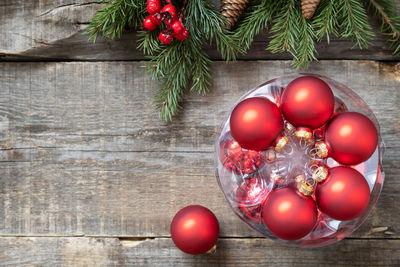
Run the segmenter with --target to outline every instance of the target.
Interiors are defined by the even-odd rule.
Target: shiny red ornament
[[[152,21],[150,16],[148,17],[146,17],[143,23],[143,28],[144,28],[149,31],[154,31],[152,30],[156,29],[157,25],[155,25]]]
[[[172,21],[171,27],[173,31],[174,36],[175,35],[179,35],[183,32],[184,28],[184,26],[182,22],[178,20],[177,20],[173,22]]]
[[[261,223],[261,206],[262,202],[266,196],[269,191],[265,184],[262,177],[251,177],[245,179],[236,192],[238,204],[238,207],[243,216],[255,223]]]
[[[368,117],[356,112],[344,112],[334,117],[327,127],[325,135],[325,143],[328,148],[329,154],[333,159],[342,164],[351,165],[356,165],[369,159],[376,149],[378,141],[378,133],[376,127]]]
[[[296,240],[305,236],[311,232],[315,225],[317,220],[317,214],[318,216],[316,205],[312,198],[304,195],[294,188],[292,187],[283,187],[272,191],[267,198],[262,209],[262,213],[263,221],[271,232],[281,239],[290,240]]]
[[[173,40],[173,38],[171,34],[166,30],[162,30],[159,34],[159,39],[161,43],[166,44],[170,44]]]
[[[151,15],[158,13],[161,11],[161,1],[159,0],[148,0],[147,3],[147,12]]]
[[[333,219],[344,221],[353,219],[361,215],[368,205],[370,198],[370,191],[369,186],[365,178],[356,170],[350,167],[344,166],[339,166],[330,169],[327,178],[317,185],[316,188],[315,195],[318,206],[321,211]]]
[[[162,13],[167,13],[169,14],[169,18],[165,23],[170,26],[172,23],[173,22],[177,20],[178,18],[177,12],[175,6],[171,4],[168,4],[164,6],[162,10]]]
[[[180,210],[174,217],[171,223],[170,229],[172,240],[177,247],[184,252],[190,254],[202,254],[211,250],[215,245],[217,241],[219,233],[219,224],[217,219],[213,213],[208,209],[199,205],[191,205]]]
[[[280,108],[285,118],[292,124],[297,127],[301,126],[310,128],[311,129],[319,128],[327,122],[333,113],[335,100],[333,93],[329,85],[319,78],[312,76],[303,76],[296,79],[289,83],[283,92],[281,98],[281,103]]]
[[[184,27],[182,32],[179,34],[174,34],[174,37],[178,40],[182,41],[186,39],[187,39],[189,33],[187,28],[185,27]]]
[[[157,26],[161,24],[162,22],[162,15],[159,13],[157,13],[152,15],[151,14],[150,18],[153,24]]]
[[[230,127],[233,138],[240,144],[242,148],[259,151],[264,150],[273,144],[273,142],[282,131],[283,129],[283,120],[280,112],[276,105],[266,98],[260,97],[252,97],[254,98],[249,98],[242,101],[233,109],[230,119]]]
[[[237,174],[249,174],[256,171],[265,164],[262,153],[257,151],[247,150],[242,149],[238,142],[234,140],[228,131],[220,141],[220,159],[223,166],[229,170],[233,171]]]

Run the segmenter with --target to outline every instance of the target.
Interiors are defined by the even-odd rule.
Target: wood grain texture
[[[7,253],[0,249],[0,261],[2,266],[323,266],[400,266],[400,240],[376,240],[372,241],[348,239],[332,246],[315,249],[304,249],[280,246],[267,239],[255,238],[251,239],[223,238],[218,240],[216,253],[211,255],[201,255],[195,256],[184,254],[175,247],[170,238],[161,238],[137,240],[120,240],[116,238],[75,238],[31,237],[27,238],[3,237],[0,241],[0,247],[7,247]]]
[[[142,62],[0,63],[0,236],[76,236],[169,237],[169,224],[174,214],[182,207],[191,204],[205,205],[215,212],[221,223],[221,237],[251,237],[256,235],[230,211],[215,181],[213,159],[213,143],[219,124],[237,99],[249,89],[271,78],[293,72],[289,61],[258,61],[260,62],[213,63],[213,90],[205,98],[192,93],[183,101],[184,111],[171,123],[167,124],[160,121],[151,99],[158,86],[143,75]],[[398,108],[400,101],[400,65],[393,63],[379,63],[367,61],[322,61],[311,66],[310,71],[326,75],[347,85],[359,94],[371,107],[381,124],[381,131],[387,145],[384,167],[387,176],[381,197],[368,219],[352,237],[398,239],[400,235],[399,215],[400,175],[400,112]]]
[[[0,28],[0,57],[4,60],[140,60],[144,58],[141,52],[136,50],[136,39],[134,31],[127,31],[120,40],[99,39],[95,44],[88,40],[88,36],[83,34],[84,30],[90,21],[96,10],[105,5],[101,1],[79,0],[61,0],[57,1],[39,0],[3,0],[0,4],[0,25],[8,25]],[[390,48],[384,37],[377,32],[375,39],[367,50],[351,49],[354,45],[346,40],[332,37],[330,46],[325,42],[317,45],[318,59],[399,60],[399,57],[394,57]],[[239,58],[244,59],[292,59],[288,53],[272,54],[265,50],[269,40],[266,32],[257,36],[249,52]],[[221,59],[214,45],[205,48],[212,59]],[[220,5],[218,0],[209,0],[216,5]],[[377,23],[373,22],[376,30],[379,26]]]

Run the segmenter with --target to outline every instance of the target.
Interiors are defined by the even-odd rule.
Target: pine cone
[[[320,0],[301,0],[301,4],[302,12],[305,18],[308,19],[312,18],[316,10],[316,9],[320,2]]]
[[[220,11],[224,17],[226,17],[228,21],[227,25],[223,25],[228,29],[229,29],[234,26],[242,14],[247,5],[249,1],[250,0],[221,0],[221,6]]]

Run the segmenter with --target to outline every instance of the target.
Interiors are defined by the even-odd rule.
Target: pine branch
[[[201,30],[203,37],[211,42],[213,40],[215,40],[218,49],[221,54],[223,59],[230,60],[235,60],[237,54],[244,54],[244,49],[239,44],[237,40],[230,32],[230,31],[221,26],[225,23],[226,18],[221,15],[218,10],[215,9],[213,5],[203,0],[193,0],[188,2],[190,3],[187,7],[187,12],[193,14],[193,16],[187,18],[187,23],[196,25],[195,30]]]
[[[160,110],[160,115],[163,120],[170,120],[179,110],[180,106],[179,104],[187,90],[195,91],[200,94],[204,94],[209,91],[211,83],[211,76],[210,65],[211,61],[202,48],[206,44],[214,40],[224,59],[230,60],[235,58],[237,54],[243,51],[234,36],[221,26],[224,20],[221,14],[212,6],[203,0],[189,0],[185,10],[185,25],[188,29],[189,35],[185,41],[174,40],[170,45],[160,45],[154,32],[139,32],[138,48],[144,51],[149,57],[150,61],[148,67],[152,77],[160,82],[160,88],[154,99]]]
[[[303,16],[301,16],[299,24],[299,38],[297,42],[299,44],[296,48],[296,52],[298,56],[294,58],[293,65],[298,69],[303,68],[307,68],[310,62],[318,59],[315,56],[316,51],[315,46],[315,40],[314,42],[315,34],[314,29],[312,23]]]
[[[339,36],[338,29],[339,23],[337,19],[337,15],[338,11],[336,10],[336,6],[334,5],[334,1],[328,0],[322,0],[319,5],[315,16],[313,19],[313,24],[315,29],[317,29],[315,32],[318,41],[321,41],[325,35],[328,43],[330,43],[330,34],[337,36]]]
[[[105,3],[110,3],[106,6],[99,9],[86,30],[86,33],[90,35],[89,39],[95,41],[99,35],[105,37],[112,39],[119,38],[126,27],[137,29],[143,22],[146,12],[146,0],[104,0]]]
[[[282,52],[286,51],[292,54],[293,58],[293,64],[297,69],[307,67],[309,62],[316,59],[315,55],[316,51],[314,41],[315,35],[313,26],[311,22],[305,19],[301,12],[300,6],[300,2],[293,0],[289,0],[280,10],[273,21],[274,25],[272,26],[271,31],[273,34],[272,38],[267,49],[273,53]]]
[[[381,26],[380,31],[388,37],[388,41],[391,42],[391,46],[394,50],[393,54],[399,56],[400,56],[400,12],[397,7],[392,1],[388,0],[382,0],[378,2],[374,0],[369,0],[369,8],[373,16],[378,17],[381,21]]]
[[[337,10],[337,15],[339,23],[339,27],[340,35],[344,38],[349,38],[355,42],[360,49],[365,48],[370,44],[370,40],[374,35],[372,31],[372,28],[368,21],[366,11],[362,5],[359,0],[336,0],[335,3]]]
[[[274,53],[289,51],[296,59],[296,44],[297,38],[299,31],[298,24],[299,6],[297,5],[295,0],[289,0],[278,12],[273,22],[274,24],[271,29],[272,39],[266,49]]]
[[[259,1],[254,1],[250,2],[243,15],[244,19],[239,22],[234,34],[238,41],[240,45],[247,51],[250,47],[253,41],[255,36],[259,34],[263,30],[268,28],[268,25],[271,21],[273,16],[281,5],[279,1],[271,0],[263,0]]]

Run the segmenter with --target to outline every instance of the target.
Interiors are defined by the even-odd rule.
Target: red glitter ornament
[[[315,202],[310,196],[312,192],[312,185],[304,181],[301,181],[298,187],[299,191],[292,187],[285,187],[273,190],[268,196],[262,208],[262,213],[263,221],[271,232],[281,239],[290,240],[296,240],[305,236],[311,232],[316,223],[318,214]]]
[[[263,155],[259,151],[246,150],[242,149],[240,145],[234,140],[228,131],[224,136],[220,142],[220,159],[225,168],[233,171],[237,174],[249,174],[257,170],[263,166],[264,162]]]
[[[338,166],[328,170],[328,174],[326,176],[321,182],[317,184],[315,194],[316,200],[320,210],[333,219],[344,221],[353,219],[361,215],[368,205],[370,198],[370,191],[369,186],[365,178],[356,170],[350,167],[344,166]]]
[[[316,148],[319,156],[323,158],[329,156],[330,156],[339,163],[349,165],[356,165],[369,159],[376,149],[378,141],[378,133],[376,127],[368,117],[356,112],[344,112],[334,117],[327,127],[325,134],[325,141],[322,143],[318,143]]]
[[[273,142],[283,130],[283,120],[280,112],[276,105],[266,98],[260,97],[252,97],[254,98],[249,98],[242,101],[233,109],[230,119],[230,127],[233,138],[240,144],[242,148],[259,151],[264,150],[273,144]]]
[[[334,109],[334,95],[327,83],[317,77],[311,76],[303,76],[296,79],[289,83],[283,92],[281,98],[281,103],[280,108],[285,118],[292,124],[297,127],[301,126],[313,129],[320,127],[328,121],[332,114]]]
[[[248,178],[247,177],[239,187],[236,194],[238,202],[238,207],[240,211],[246,218],[255,223],[261,223],[261,206],[262,202],[269,191],[265,185],[265,181],[263,181],[262,177],[252,177]]]
[[[208,209],[199,205],[191,205],[180,210],[173,218],[170,229],[172,240],[177,247],[184,252],[190,254],[202,254],[208,252],[213,249],[217,241],[219,233],[219,224],[217,219],[213,213]]]

